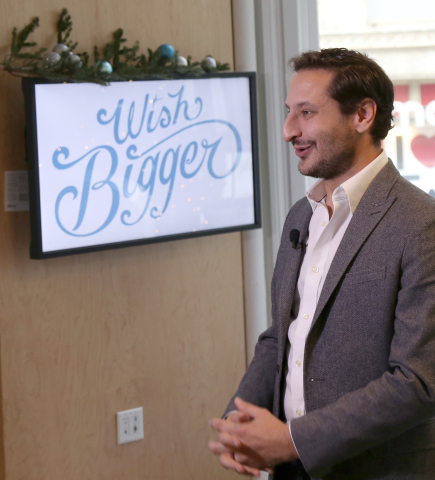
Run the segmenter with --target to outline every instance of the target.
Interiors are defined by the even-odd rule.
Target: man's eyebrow
[[[296,105],[297,108],[307,107],[312,108],[317,108],[317,105],[311,103],[307,101],[304,101],[297,104]],[[290,107],[285,102],[285,106],[289,111],[290,109]]]
[[[318,107],[316,105],[311,103],[307,101],[304,101],[299,103],[296,105],[298,108],[307,107],[314,108]]]

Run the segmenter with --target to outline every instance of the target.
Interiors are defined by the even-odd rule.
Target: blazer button
[[[276,371],[279,375],[280,371],[280,365],[278,364],[276,364]]]

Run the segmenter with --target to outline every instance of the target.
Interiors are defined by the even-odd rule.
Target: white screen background
[[[42,237],[42,248],[45,252],[238,226],[254,224],[254,194],[252,160],[249,78],[230,78],[121,82],[105,86],[90,84],[39,84],[35,86]],[[187,159],[197,149],[196,157],[191,164],[184,162],[187,174],[197,171],[190,179],[182,176],[181,159],[189,144]],[[228,173],[239,157],[238,167],[224,178],[214,178],[207,166],[215,143],[212,170],[218,177]],[[117,127],[114,119],[106,124],[99,123],[96,115],[103,109],[107,112],[99,116],[106,122],[113,116],[122,98]],[[56,168],[53,158],[57,151],[59,164],[72,166],[62,169]],[[137,158],[131,159],[127,154],[129,147]],[[102,228],[112,210],[112,221]],[[142,170],[142,184],[148,187],[141,189],[139,179]],[[60,204],[56,220],[56,201]],[[166,168],[161,165],[166,153]],[[69,192],[62,197],[60,193],[69,188]],[[87,171],[88,187],[84,184]],[[69,154],[67,159],[64,153],[66,148]],[[169,196],[167,208],[162,212]],[[150,158],[143,168],[145,158]],[[112,168],[113,174],[107,183]],[[115,129],[119,138],[117,143]]]

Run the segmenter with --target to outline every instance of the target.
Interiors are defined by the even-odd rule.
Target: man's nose
[[[284,124],[282,134],[284,141],[289,142],[301,136],[301,134],[302,134],[300,130],[299,123],[293,118],[291,114],[289,114],[286,118]]]

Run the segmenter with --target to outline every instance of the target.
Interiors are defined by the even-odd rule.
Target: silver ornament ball
[[[81,59],[78,55],[72,54],[67,57],[66,63],[68,67],[71,71],[75,71],[81,68],[82,67],[82,63]]]
[[[180,66],[188,66],[188,62],[186,58],[182,56],[177,56],[177,65]]]
[[[69,51],[69,49],[65,44],[59,43],[54,47],[52,51],[59,54],[60,55]]]
[[[215,66],[217,65],[215,59],[212,57],[208,56],[204,58],[201,63],[201,67],[206,71],[209,71],[217,67]]]
[[[62,62],[61,61],[61,56],[59,53],[55,52],[49,52],[43,57],[43,61],[44,67],[49,68],[53,70],[60,68]]]

